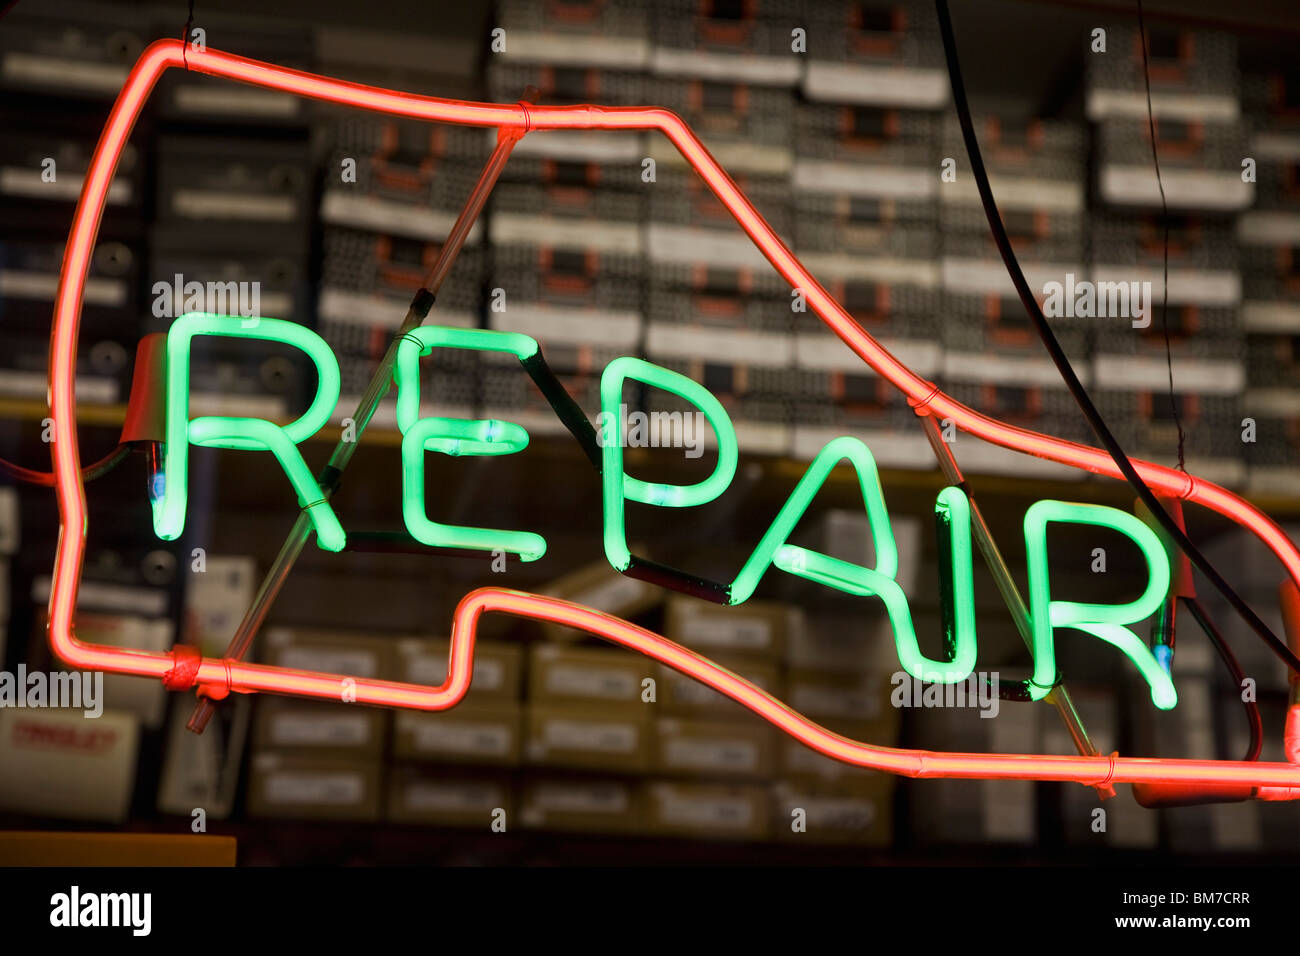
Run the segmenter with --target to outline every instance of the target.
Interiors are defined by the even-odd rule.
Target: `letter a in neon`
[[[977,653],[971,560],[969,502],[958,487],[943,488],[936,503],[936,519],[942,536],[948,538],[951,557],[953,620],[944,638],[949,661],[929,659],[921,652],[906,596],[897,581],[898,555],[874,457],[864,443],[853,437],[840,437],[829,442],[813,461],[731,586],[731,604],[747,601],[772,563],[782,570],[855,595],[881,597],[890,618],[900,662],[912,677],[934,683],[955,683],[966,679],[974,669]],[[871,529],[876,561],[874,569],[785,543],[833,468],[844,459],[856,469]]]

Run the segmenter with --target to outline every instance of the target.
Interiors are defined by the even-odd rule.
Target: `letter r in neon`
[[[183,532],[187,507],[188,445],[270,451],[276,457],[315,528],[320,549],[339,552],[346,544],[346,534],[296,446],[314,434],[328,421],[341,393],[338,363],[326,342],[316,333],[296,323],[262,317],[250,323],[247,317],[191,312],[178,317],[168,331],[166,381],[166,425],[162,493],[152,501],[154,532],[163,540],[173,540]],[[318,373],[317,392],[310,406],[300,418],[284,426],[259,418],[220,416],[189,417],[191,340],[197,335],[207,335],[268,340],[294,346],[309,355]]]
[[[1040,700],[1049,693],[1057,678],[1054,649],[1054,630],[1060,626],[1082,630],[1116,646],[1130,658],[1150,686],[1152,701],[1159,709],[1172,709],[1178,700],[1171,676],[1161,667],[1146,643],[1127,625],[1139,622],[1156,612],[1168,594],[1171,576],[1168,554],[1155,532],[1134,515],[1107,506],[1040,500],[1025,511],[1024,524],[1030,587],[1030,607],[1033,630],[1034,675],[1031,682],[1031,696]],[[1143,554],[1149,571],[1145,592],[1134,602],[1113,605],[1080,603],[1051,599],[1045,530],[1049,522],[1088,524],[1110,528],[1132,539]]]

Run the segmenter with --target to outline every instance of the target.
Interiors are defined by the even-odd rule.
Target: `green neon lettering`
[[[1157,535],[1136,516],[1107,506],[1040,500],[1027,509],[1024,520],[1030,587],[1030,605],[1034,636],[1034,671],[1031,694],[1036,700],[1045,697],[1057,680],[1054,650],[1054,628],[1068,627],[1087,632],[1117,647],[1130,658],[1149,685],[1153,702],[1158,709],[1173,709],[1178,699],[1172,680],[1143,641],[1128,625],[1142,621],[1155,612],[1166,598],[1170,584],[1169,558]],[[1145,592],[1136,601],[1117,605],[1078,603],[1051,599],[1045,530],[1049,522],[1090,524],[1113,529],[1134,541],[1142,552],[1148,568],[1148,580]]]
[[[187,507],[188,445],[269,451],[276,457],[315,528],[319,548],[339,552],[346,544],[346,534],[296,446],[313,435],[327,422],[339,399],[341,374],[333,353],[321,336],[299,324],[271,318],[249,318],[191,312],[177,318],[168,332],[166,382],[166,431],[162,493],[152,501],[154,532],[163,540],[173,540],[183,532]],[[284,426],[259,418],[220,416],[189,418],[191,341],[197,334],[267,340],[292,345],[309,355],[318,373],[317,392],[309,408],[300,418]]]
[[[698,506],[713,501],[729,487],[738,463],[738,447],[732,422],[719,401],[700,384],[680,374],[637,358],[621,357],[609,362],[602,375],[601,390],[602,446],[603,539],[606,557],[617,571],[624,571],[631,565],[631,555],[626,542],[625,501],[631,501],[663,507],[681,508]],[[713,430],[718,444],[718,461],[709,477],[690,486],[645,482],[627,475],[624,470],[620,413],[623,383],[629,377],[683,397],[702,411]]]
[[[406,334],[399,342],[394,374],[397,387],[397,421],[402,434],[403,496],[403,518],[408,530],[416,540],[431,546],[512,553],[527,563],[543,557],[547,547],[545,539],[536,533],[440,524],[428,518],[425,497],[425,451],[434,451],[453,456],[475,455],[486,456],[513,454],[529,446],[528,431],[516,423],[493,420],[471,420],[419,415],[420,397],[419,359],[436,347],[505,352],[524,360],[539,351],[535,340],[523,334],[484,330],[426,326]]]
[[[945,632],[946,661],[935,660],[922,654],[905,593],[897,582],[898,554],[874,458],[864,442],[848,436],[831,440],[816,456],[731,586],[731,603],[738,604],[749,599],[771,564],[789,573],[859,596],[881,597],[890,619],[901,664],[914,678],[937,683],[954,683],[966,679],[974,669],[977,654],[971,556],[969,504],[965,494],[956,487],[943,488],[936,502],[936,522],[949,543],[953,618]],[[797,546],[785,543],[833,468],[845,459],[855,468],[868,516],[877,564],[873,569]]]

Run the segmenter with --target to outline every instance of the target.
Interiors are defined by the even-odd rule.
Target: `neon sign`
[[[155,504],[155,528],[161,538],[176,538],[184,525],[187,445],[266,450],[275,456],[316,529],[319,548],[340,551],[347,537],[296,446],[322,428],[339,397],[339,371],[330,347],[313,332],[289,322],[189,312],[176,320],[168,334],[166,467],[163,496]],[[907,597],[896,580],[899,560],[874,456],[860,439],[839,436],[818,453],[727,591],[730,605],[748,601],[770,566],[855,596],[881,598],[890,619],[901,664],[916,679],[945,684],[962,682],[973,672],[977,656],[969,502],[960,487],[944,487],[936,501],[937,526],[950,545],[944,594],[950,598],[947,661],[926,657],[920,649]],[[1056,682],[1054,635],[1056,628],[1074,627],[1110,643],[1127,655],[1150,685],[1154,704],[1170,709],[1178,700],[1170,676],[1129,625],[1146,619],[1163,603],[1171,584],[1168,556],[1156,534],[1136,517],[1107,506],[1039,501],[1026,511],[1024,527],[1028,550],[1035,661],[1030,697],[1041,700]],[[452,455],[504,455],[527,448],[529,437],[525,428],[513,422],[419,416],[419,358],[438,347],[505,352],[525,361],[540,352],[535,339],[518,333],[425,326],[401,338],[395,370],[398,426],[402,433],[403,515],[410,535],[428,545],[483,551],[506,550],[529,562],[545,555],[546,541],[533,532],[441,525],[428,518],[424,497],[426,451]],[[287,426],[256,418],[207,416],[188,420],[189,345],[197,334],[258,338],[297,347],[310,356],[318,369],[319,387],[307,412]],[[710,477],[689,486],[644,482],[625,473],[621,441],[604,441],[601,474],[605,552],[614,569],[625,573],[633,562],[624,533],[626,501],[666,508],[687,508],[707,504],[727,490],[734,476],[739,454],[734,428],[724,407],[703,386],[678,373],[633,357],[611,360],[601,378],[602,415],[617,415],[624,383],[630,377],[674,393],[698,406],[714,430],[720,453]],[[1148,567],[1148,584],[1140,599],[1116,606],[1051,600],[1046,543],[1049,522],[1097,525],[1123,534],[1140,547]],[[845,460],[856,470],[873,537],[876,565],[873,569],[786,542],[833,468]]]
[[[904,750],[848,740],[806,719],[767,693],[691,651],[635,625],[569,602],[500,588],[482,588],[465,596],[455,611],[447,680],[436,688],[200,657],[194,648],[178,647],[165,653],[88,644],[74,636],[74,615],[85,545],[87,514],[77,437],[74,369],[80,312],[89,263],[113,174],[139,113],[163,71],[181,67],[247,84],[397,116],[498,129],[500,135],[519,136],[538,129],[649,130],[665,134],[783,278],[802,292],[809,306],[868,366],[905,394],[916,413],[949,420],[967,433],[1001,447],[1116,478],[1122,474],[1107,452],[998,421],[956,401],[896,359],[853,320],[794,256],[680,118],[661,108],[484,104],[408,94],[301,72],[212,50],[187,50],[179,40],[158,40],[141,53],[114,105],[88,168],[66,247],[53,321],[49,374],[50,411],[54,422],[53,463],[61,526],[50,597],[48,638],[55,654],[72,666],[162,679],[170,689],[202,688],[214,699],[234,692],[267,692],[338,700],[340,681],[347,680],[357,703],[434,710],[455,706],[468,690],[477,622],[484,612],[508,613],[580,628],[662,662],[730,697],[808,746],[840,761],[906,775],[1074,781],[1100,787],[1119,782],[1249,787],[1262,798],[1293,799],[1300,795],[1300,765],[1292,763],[1017,754],[981,754]],[[771,565],[826,583],[835,582],[894,601],[886,561],[869,570],[786,544],[780,522],[806,503],[840,455],[831,443],[809,469],[758,550],[731,587],[737,597]],[[1054,626],[1079,626],[1128,652],[1125,624],[1168,585],[1166,559],[1156,560],[1137,531],[1130,535],[1148,557],[1147,593],[1127,607],[1078,605],[1052,600],[1045,564],[1031,587],[1035,626],[1035,684],[1042,689],[1055,680],[1048,651]],[[1203,505],[1250,530],[1272,550],[1287,571],[1289,587],[1300,587],[1300,551],[1270,518],[1226,489],[1172,468],[1135,460],[1140,477],[1159,494]],[[408,440],[420,450],[497,454],[518,450],[527,434],[476,422],[424,426],[417,418],[403,429],[404,473]],[[245,420],[246,430],[227,431],[228,421],[185,431],[185,441],[271,450],[303,499],[294,432]],[[963,497],[955,487],[940,494],[936,514],[954,556],[954,588],[964,579],[959,563],[969,555]],[[663,505],[708,495],[719,470],[696,486],[605,485],[602,496],[635,501],[664,493]],[[958,602],[947,662],[949,675],[960,672],[973,648],[974,626]],[[1172,702],[1172,686],[1161,688],[1158,667],[1139,662],[1158,706]],[[326,517],[333,512],[317,507],[311,514],[322,546],[340,542]],[[1092,520],[1095,516],[1055,502],[1066,511],[1040,511],[1034,521]],[[429,522],[423,533],[434,541],[448,540],[460,531]],[[167,531],[178,507],[174,499],[154,515]],[[513,538],[521,557],[535,552],[536,541]],[[293,427],[310,432],[311,408]],[[894,626],[911,653],[898,613]],[[605,525],[606,554],[614,544]]]

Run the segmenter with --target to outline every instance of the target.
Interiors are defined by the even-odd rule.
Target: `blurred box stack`
[[[942,247],[944,383],[952,396],[980,411],[1023,427],[1074,440],[1084,439],[1088,431],[1021,303],[994,243],[976,187],[958,121],[953,115],[944,120],[942,156],[954,161],[955,180],[939,186]],[[1075,121],[1038,119],[1014,121],[1005,115],[985,113],[977,116],[974,124],[995,200],[1024,274],[1068,357],[1085,383],[1089,381],[1088,322],[1056,308],[1061,298],[1051,296],[1052,282],[1067,288],[1088,278],[1084,245],[1087,148],[1084,128]],[[1078,473],[1035,459],[1011,455],[983,443],[958,444],[958,457],[963,467],[979,471],[1078,477]]]
[[[340,700],[332,701],[269,697],[256,701],[245,811],[253,818],[285,818],[372,822],[382,818],[385,761],[393,716],[389,711],[348,703],[346,681],[340,681]],[[366,632],[323,631],[301,628],[272,627],[263,634],[257,648],[262,662],[287,668],[342,674],[359,678],[393,680],[399,675],[395,641]]]
[[[1096,295],[1095,381],[1099,407],[1130,454],[1170,465],[1178,461],[1174,407],[1185,431],[1187,468],[1212,480],[1236,485],[1244,479],[1241,409],[1246,357],[1240,319],[1241,289],[1231,215],[1251,204],[1254,188],[1242,174],[1247,141],[1240,114],[1236,40],[1228,35],[1160,26],[1148,31],[1151,97],[1168,219],[1162,219],[1160,183],[1154,170],[1140,37],[1135,27],[1115,27],[1109,34],[1110,53],[1089,55],[1085,111],[1096,126],[1096,191],[1104,210],[1094,218],[1090,252]],[[1164,329],[1167,321],[1175,396],[1171,405]],[[1163,261],[1166,228],[1168,232],[1167,312],[1162,306],[1166,284]]]
[[[576,401],[594,419],[599,407],[599,376],[606,363],[617,356],[640,354],[645,304],[644,220],[648,187],[641,178],[646,135],[639,131],[543,131],[530,133],[520,141],[493,194],[491,226],[492,252],[487,318],[489,327],[528,334],[538,340],[547,362]],[[641,2],[535,4],[513,0],[502,5],[498,21],[506,36],[505,49],[488,56],[488,93],[493,101],[515,103],[530,85],[539,91],[538,102],[549,106],[592,103],[620,106],[643,105],[647,98],[646,68],[650,48],[648,7]],[[512,356],[485,356],[484,399],[486,414],[518,422],[534,433],[563,433],[563,425]]]
[[[0,36],[0,123],[6,131],[0,146],[0,326],[7,340],[0,362],[0,396],[38,400],[45,399],[51,316],[68,229],[106,110],[148,38],[148,20],[132,9],[107,13],[97,6],[56,1],[12,11]],[[141,263],[138,250],[145,220],[144,153],[153,140],[150,116],[138,122],[113,178],[85,289],[77,363],[77,399],[86,404],[115,404],[126,400],[141,315]]]
[[[298,98],[171,70],[157,91],[159,122],[154,219],[149,238],[149,304],[145,331],[165,332],[179,315],[192,311],[275,318],[302,324],[309,323],[309,270],[312,169],[307,112]],[[265,343],[202,336],[193,342],[192,408],[207,413],[290,418],[309,400],[314,374],[304,354],[284,346],[268,351]],[[215,16],[194,21],[206,45],[256,56],[272,56],[277,63],[310,70],[314,64],[312,35],[309,28],[256,18]],[[154,23],[158,35],[174,34],[176,23]]]
[[[1256,204],[1238,220],[1238,237],[1241,242],[1243,301],[1242,311],[1250,380],[1244,400],[1243,414],[1257,423],[1255,441],[1246,445],[1251,490],[1287,494],[1294,490],[1296,469],[1300,466],[1300,79],[1291,73],[1247,74],[1243,77],[1243,98],[1251,136],[1248,154],[1257,164]]]
[[[342,378],[342,398],[336,416],[349,416],[386,352],[414,297],[438,259],[442,245],[470,194],[489,148],[481,130],[351,113],[330,113],[331,152],[326,164],[320,211],[323,226],[320,288],[317,307],[320,332],[338,356]],[[425,323],[471,328],[479,325],[485,263],[484,226],[474,226],[439,291]],[[470,417],[476,400],[477,353],[440,348],[422,362],[421,403],[424,413]],[[375,423],[393,426],[391,408],[382,408]]]
[[[530,649],[523,757],[529,768],[521,801],[522,820],[524,827],[629,833],[642,832],[644,820],[640,782],[651,765],[655,706],[644,697],[644,682],[652,677],[655,665],[645,658],[620,649],[549,644],[534,644]]]
[[[938,123],[949,94],[933,7],[918,0],[894,4],[826,3],[812,7],[803,100],[797,105],[793,186],[796,251],[819,282],[845,307],[856,322],[920,376],[937,377],[942,363],[938,253]],[[922,467],[931,460],[927,444],[903,395],[876,375],[800,301],[793,315],[800,396],[794,408],[796,456],[810,459],[833,436],[852,433],[867,442],[882,466]]]
[[[965,844],[1028,846],[1039,842],[1037,786],[1032,780],[978,780],[945,779],[917,781],[909,785],[914,840],[927,846]],[[972,708],[940,707],[912,713],[918,744],[925,749],[985,753],[1041,753],[1040,726],[1046,708],[1040,705],[1002,701],[994,717]]]
[[[899,668],[889,627],[862,627],[860,615],[823,609],[801,613],[790,607],[784,655],[787,670],[785,700],[795,709],[827,729],[855,741],[892,748],[898,744],[903,713],[891,702],[892,674]],[[779,776],[774,787],[774,836],[783,840],[842,843],[881,847],[893,844],[896,776],[843,764],[781,733],[777,742]],[[794,827],[796,810],[803,810],[805,830]]]
[[[453,710],[442,712],[401,711],[394,715],[393,760],[389,770],[387,818],[395,822],[490,828],[496,815],[504,814],[507,825],[515,813],[511,770],[521,762],[524,716],[520,699],[523,668],[521,649],[516,645],[484,641],[476,643],[473,675],[467,698]],[[447,672],[449,644],[446,640],[406,639],[397,642],[398,679],[434,688],[444,682]]]
[[[1159,839],[1157,815],[1137,804],[1128,785],[1115,786],[1116,797],[1104,801],[1094,788],[1075,785],[1059,787],[1061,839],[1069,846],[1114,849],[1151,849],[1157,846]],[[1070,696],[1093,745],[1099,753],[1130,752],[1121,742],[1123,689],[1114,685],[1092,685],[1072,680],[1069,685]],[[1045,713],[1043,724],[1043,752],[1050,754],[1078,753],[1076,747],[1064,724],[1053,714]],[[1104,817],[1097,814],[1098,808],[1104,810]]]
[[[648,197],[646,238],[649,273],[645,357],[699,381],[720,400],[735,424],[740,447],[756,453],[785,454],[791,449],[791,402],[798,382],[792,372],[791,300],[789,289],[732,216],[665,137],[657,135],[648,139],[646,155],[652,174],[642,187]],[[741,4],[717,0],[668,0],[657,5],[646,100],[680,115],[740,187],[774,231],[788,242],[793,237],[789,185],[793,165],[794,93],[804,58],[791,50],[791,30],[802,25],[797,4],[773,0]]]

